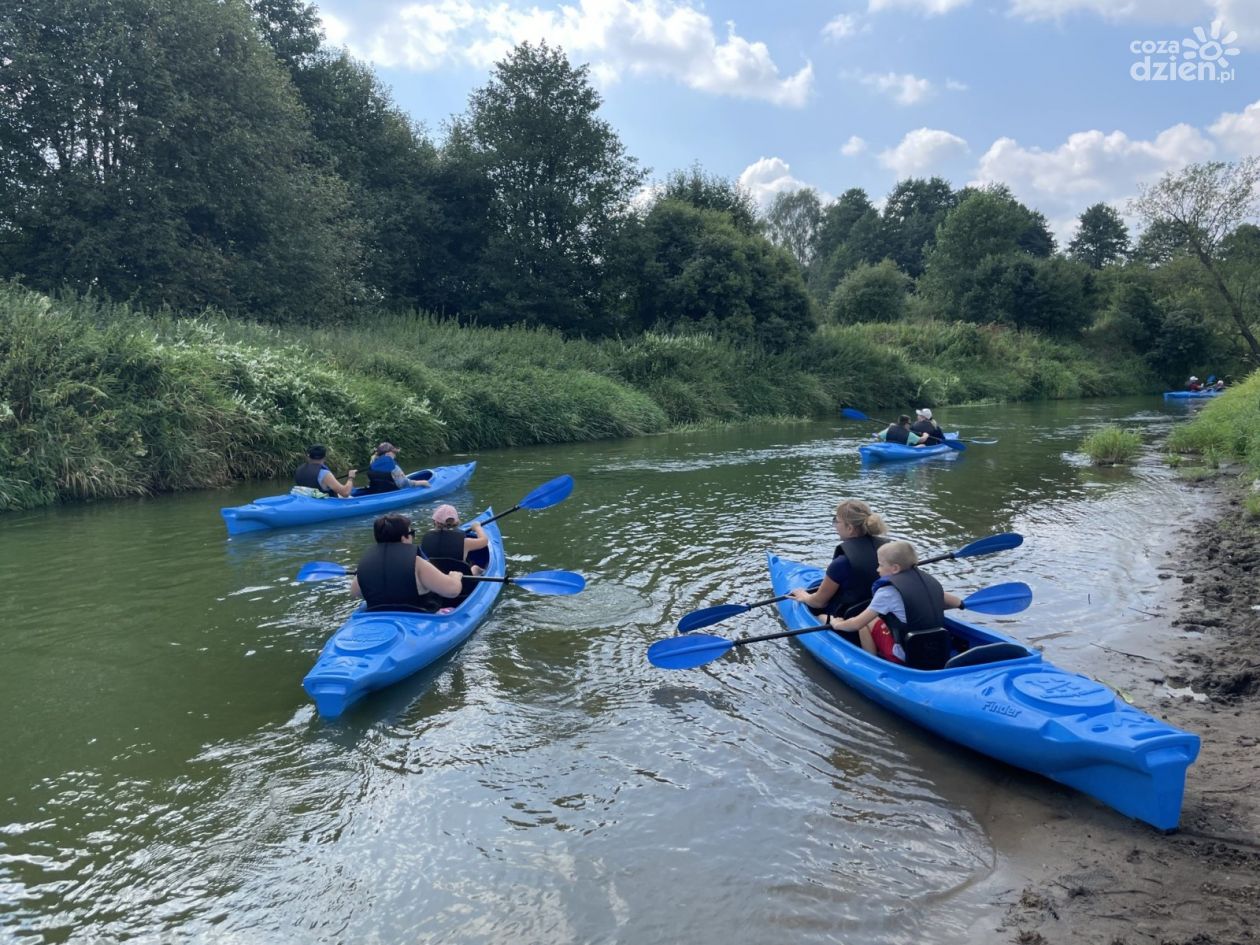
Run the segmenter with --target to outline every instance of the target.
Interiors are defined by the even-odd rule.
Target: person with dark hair
[[[314,497],[337,497],[346,498],[352,495],[354,488],[353,481],[358,469],[349,469],[345,484],[340,483],[325,462],[327,451],[323,444],[312,444],[307,451],[307,461],[296,469],[294,475],[295,485],[290,493]]]
[[[399,513],[389,513],[374,520],[373,530],[376,543],[365,552],[359,561],[357,573],[351,584],[351,595],[363,598],[368,610],[402,610],[434,612],[433,595],[448,599],[458,598],[463,590],[459,573],[447,574],[419,555],[419,549],[414,543],[415,532],[409,517]]]
[[[394,491],[405,488],[430,486],[430,481],[410,479],[396,461],[399,448],[385,440],[376,447],[373,459],[368,470],[369,483],[367,491],[372,494]]]
[[[887,429],[877,434],[877,438],[889,443],[895,443],[913,447],[917,446],[926,445],[927,437],[910,431],[910,417],[906,415],[901,415],[895,424],[890,424]]]

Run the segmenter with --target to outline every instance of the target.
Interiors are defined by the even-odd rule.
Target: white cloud
[[[866,140],[856,135],[852,135],[840,149],[842,154],[846,156],[853,157],[865,152],[868,146]]]
[[[627,75],[664,75],[702,92],[761,100],[788,107],[803,107],[813,87],[813,67],[808,61],[793,74],[782,74],[765,44],[739,36],[733,23],[726,24],[726,36],[719,37],[709,16],[690,5],[663,0],[582,0],[552,9],[521,6],[498,0],[427,0],[389,5],[385,14],[369,22],[364,11],[357,14],[343,37],[354,53],[380,66],[429,71],[461,62],[484,68],[503,58],[517,43],[544,41],[562,48],[574,61],[590,63],[595,79],[607,85]]]
[[[1220,143],[1225,151],[1234,156],[1242,156],[1260,154],[1260,100],[1249,105],[1240,113],[1223,113],[1216,122],[1209,126],[1209,130]]]
[[[1093,14],[1114,22],[1127,21],[1170,24],[1187,28],[1220,19],[1228,29],[1236,30],[1245,41],[1260,45],[1260,4],[1254,0],[1009,0],[1009,13],[1030,20],[1057,20],[1073,14]],[[1134,38],[1181,38],[1175,36]]]
[[[349,27],[344,20],[326,11],[319,14],[327,41],[334,46],[343,46],[349,33]]]
[[[777,157],[763,158],[748,166],[740,175],[738,182],[740,186],[750,193],[759,206],[766,209],[778,194],[807,188],[809,185],[793,176],[788,163]]]
[[[889,72],[880,74],[868,73],[860,73],[855,75],[861,83],[889,95],[897,103],[903,105],[916,104],[929,98],[934,94],[935,90],[931,81],[908,73],[904,74]]]
[[[830,21],[823,27],[822,34],[828,40],[837,41],[869,30],[869,24],[863,23],[861,17],[855,14],[839,14]]]
[[[930,15],[937,15],[947,13],[954,9],[967,5],[971,0],[869,0],[869,12],[879,12],[883,10],[898,8],[908,9]]]
[[[883,151],[878,156],[880,163],[894,171],[899,179],[933,170],[938,170],[941,163],[949,159],[966,153],[968,149],[967,142],[962,138],[946,131],[937,129],[920,128],[906,134],[897,146]]]
[[[966,91],[970,88],[967,84],[957,80],[951,79],[947,79],[945,85],[946,89],[950,91]]]

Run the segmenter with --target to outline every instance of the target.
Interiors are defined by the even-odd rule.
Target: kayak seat
[[[1027,648],[1017,644],[1006,642],[998,642],[971,648],[950,658],[944,665],[946,669],[991,663],[1023,658],[1029,656],[1030,652]]]

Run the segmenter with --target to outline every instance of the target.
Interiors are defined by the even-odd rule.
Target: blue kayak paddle
[[[686,633],[712,625],[755,608],[788,599],[789,595],[783,595],[748,604],[731,604],[719,605],[695,611],[682,617],[677,626],[678,633]],[[940,561],[993,553],[1018,547],[1023,541],[1023,536],[1017,533],[1004,533],[984,538],[971,543],[958,550],[923,559],[919,564],[928,564]]]
[[[893,426],[885,420],[881,420],[877,417],[869,417],[861,411],[855,410],[851,407],[840,407],[840,415],[847,417],[851,420],[859,420],[869,423],[882,423],[886,426]],[[961,452],[967,448],[963,441],[947,436],[941,442],[953,450]]]
[[[563,501],[570,495],[574,487],[574,481],[571,475],[565,474],[539,486],[532,491],[517,504],[511,508],[488,519],[481,524],[488,524],[504,517],[520,509],[538,510],[550,507]]]
[[[652,665],[666,669],[688,669],[712,661],[735,647],[768,640],[779,639],[830,629],[826,623],[816,626],[738,639],[731,639],[703,634],[671,637],[652,644],[648,650],[648,659]],[[965,609],[983,613],[1004,614],[1016,613],[1027,608],[1032,598],[1031,588],[1021,581],[993,586],[976,592],[964,599]]]
[[[535,572],[523,575],[502,577],[479,575],[460,575],[461,579],[476,582],[502,583],[516,585],[535,593],[550,595],[573,595],[581,592],[585,587],[585,578],[575,572],[557,570]],[[325,561],[312,561],[302,566],[295,578],[298,582],[313,582],[352,575],[356,573],[335,562]]]

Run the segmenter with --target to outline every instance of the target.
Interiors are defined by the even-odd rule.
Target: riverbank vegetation
[[[1168,448],[1175,454],[1190,454],[1204,458],[1206,465],[1211,466],[1224,459],[1243,464],[1253,479],[1260,481],[1260,372],[1256,372],[1202,407],[1195,418],[1188,423],[1176,425],[1169,437]]]
[[[1137,432],[1112,425],[1107,425],[1093,432],[1084,439],[1081,446],[1082,451],[1089,456],[1093,465],[1123,465],[1129,463],[1137,454],[1141,447],[1141,437]]]
[[[0,367],[0,508],[209,485],[287,472],[307,441],[327,441],[335,465],[363,464],[365,445],[388,437],[414,458],[444,451],[622,436],[763,417],[821,417],[847,403],[877,407],[1153,392],[1195,374],[1237,377],[1254,354],[1260,229],[1250,224],[1256,161],[1195,166],[1149,190],[1136,210],[1147,226],[1135,244],[1119,212],[1101,203],[1084,209],[1076,235],[1061,249],[1045,218],[1002,185],[957,188],[941,178],[900,180],[881,206],[856,187],[827,202],[813,189],[790,192],[761,209],[741,187],[695,166],[652,177],[604,120],[588,71],[551,46],[522,44],[500,61],[438,140],[403,113],[369,67],[324,43],[315,11],[300,0],[117,0],[107,4],[30,0],[1,22],[6,58],[0,101]]]

